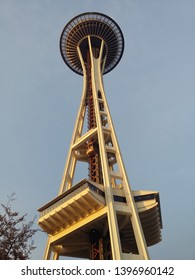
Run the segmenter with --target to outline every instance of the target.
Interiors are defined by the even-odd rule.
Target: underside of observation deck
[[[106,210],[105,195],[102,186],[89,180],[84,179],[68,191],[57,197],[39,209],[40,215],[39,224],[44,231],[54,236],[54,240],[53,244],[57,250],[60,250],[60,254],[66,256],[90,258],[90,250],[91,246],[90,237],[90,232],[97,232],[102,238],[103,242],[103,246],[106,246],[106,240],[109,240],[108,225]],[[133,191],[134,199],[136,203],[147,244],[147,246],[151,246],[161,241],[161,233],[162,223],[160,211],[160,204],[158,192],[146,191]],[[123,253],[130,253],[137,254],[137,249],[134,232],[130,220],[131,211],[128,207],[122,190],[116,189],[114,192],[114,201],[116,209],[122,248]],[[59,239],[60,233],[65,230],[68,233]],[[96,218],[98,212],[101,214]],[[87,224],[85,223],[85,219],[87,220]]]

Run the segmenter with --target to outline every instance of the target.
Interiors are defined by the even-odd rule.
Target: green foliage
[[[33,240],[32,236],[33,237],[37,230],[32,228],[33,226],[34,220],[29,222],[25,222],[25,217],[26,219],[27,214],[20,216],[18,212],[12,211],[11,206],[11,202],[15,199],[13,193],[8,201],[7,205],[1,204],[3,212],[3,214],[0,213],[0,260],[24,260],[29,259],[29,255],[31,254],[31,251],[35,249]]]

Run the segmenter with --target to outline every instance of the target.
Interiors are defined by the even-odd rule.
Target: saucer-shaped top
[[[62,32],[60,40],[60,51],[63,59],[70,69],[79,74],[83,76],[83,71],[81,63],[78,55],[77,48],[82,41],[88,36],[97,37],[105,42],[107,51],[106,61],[103,74],[105,74],[109,72],[117,65],[121,58],[124,50],[124,38],[121,29],[115,21],[109,17],[101,13],[93,12],[87,12],[89,13],[84,13],[77,16],[67,23]]]

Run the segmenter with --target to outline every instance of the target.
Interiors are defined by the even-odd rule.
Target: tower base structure
[[[61,54],[68,66],[75,72],[83,76],[83,92],[62,180],[59,195],[39,209],[40,217],[38,222],[40,226],[48,235],[48,239],[44,259],[58,259],[62,256],[98,260],[104,260],[149,259],[148,247],[160,242],[162,223],[159,197],[159,193],[155,191],[133,191],[130,186],[122,158],[108,105],[105,94],[103,83],[103,75],[112,70],[121,58],[124,44],[122,32],[118,26],[111,18],[99,13],[86,13],[76,17],[66,25],[61,36]],[[88,163],[89,171],[89,178],[74,184],[74,176],[77,162]],[[84,130],[87,122],[87,131]]]

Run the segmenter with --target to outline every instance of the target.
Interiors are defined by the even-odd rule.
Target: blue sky
[[[61,180],[82,90],[82,77],[73,73],[64,63],[59,52],[59,40],[62,29],[71,18],[83,12],[90,11],[102,12],[113,18],[122,29],[125,40],[124,55],[116,68],[104,77],[105,89],[125,165],[132,189],[151,189],[160,191],[161,205],[163,221],[162,242],[148,250],[152,259],[195,259],[195,148],[195,28],[195,1],[191,0],[111,0],[105,1],[55,0],[0,0],[0,145],[0,202],[5,203],[8,195],[16,192],[17,199],[12,206],[21,213],[28,213],[29,220],[37,215],[37,209],[57,195]],[[41,259],[45,250],[46,234],[38,233],[35,239],[36,250],[32,254],[32,259]]]

